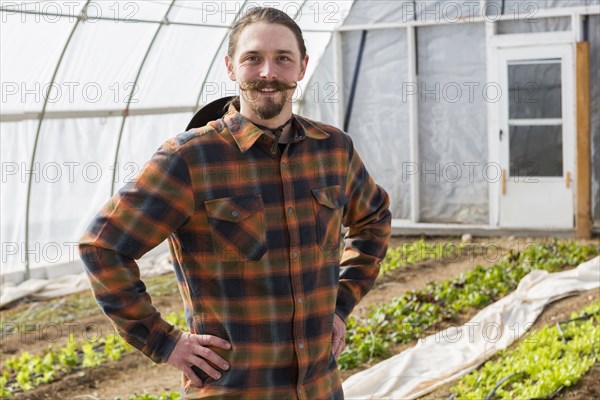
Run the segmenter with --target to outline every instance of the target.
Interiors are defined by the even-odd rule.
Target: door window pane
[[[560,60],[544,60],[546,61],[522,62],[516,62],[508,65],[509,101],[509,119],[554,118],[561,118],[561,67]]]
[[[562,176],[563,168],[562,133],[562,126],[558,125],[552,126],[511,126],[509,139],[510,149],[509,155],[510,163],[510,176],[532,176],[547,177]]]

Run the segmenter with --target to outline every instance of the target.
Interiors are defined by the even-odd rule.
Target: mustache
[[[297,82],[285,82],[277,80],[268,81],[260,80],[256,80],[258,81],[246,82],[240,85],[240,89],[244,91],[250,90],[254,90],[273,89],[280,91],[295,89],[298,85]]]

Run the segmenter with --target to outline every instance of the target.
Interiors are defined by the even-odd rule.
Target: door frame
[[[575,82],[576,60],[576,42],[572,31],[523,34],[510,34],[496,35],[494,23],[486,23],[487,52],[486,56],[488,83],[497,85],[506,80],[500,76],[500,51],[506,49],[532,48],[539,47],[545,50],[540,50],[540,57],[543,57],[544,51],[553,46],[564,46],[565,57],[561,67],[563,80],[562,84],[563,98],[567,99],[568,103],[563,104],[563,129],[567,129],[573,134],[564,136],[570,143],[563,143],[569,154],[562,152],[566,156],[563,160],[563,171],[569,170],[571,172],[572,208],[573,219],[576,212],[576,142],[576,86]],[[489,187],[489,226],[500,227],[500,202],[502,194],[502,181],[500,173],[502,164],[501,155],[501,145],[499,137],[499,132],[502,127],[502,111],[507,93],[502,93],[497,102],[488,101],[488,158],[490,175],[488,179]],[[575,229],[575,223],[572,227],[567,229]],[[496,171],[498,176],[491,172]]]

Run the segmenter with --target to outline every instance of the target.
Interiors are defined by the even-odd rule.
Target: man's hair
[[[306,56],[306,48],[302,32],[300,28],[294,20],[284,12],[275,8],[267,7],[253,7],[233,24],[229,37],[228,56],[233,59],[235,52],[239,36],[244,28],[254,23],[263,22],[282,25],[290,29],[296,38],[300,52],[301,60]]]

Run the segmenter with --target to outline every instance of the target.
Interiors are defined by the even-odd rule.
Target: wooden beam
[[[590,137],[590,82],[589,59],[589,42],[576,42],[576,88],[577,100],[576,104],[577,110],[576,179],[576,225],[577,237],[589,239],[591,236],[591,198]]]

